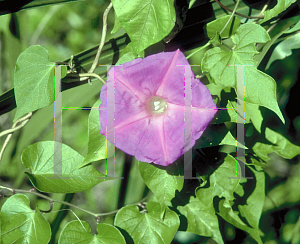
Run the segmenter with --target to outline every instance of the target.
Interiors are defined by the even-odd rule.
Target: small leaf
[[[1,213],[0,217],[1,223],[0,239],[2,244],[20,243],[41,244],[46,244],[50,241],[51,235],[51,229],[49,224],[37,208],[35,211],[30,208],[29,201],[28,197],[22,194],[15,194],[7,199],[3,205],[1,209]]]
[[[247,148],[239,142],[237,143],[236,139],[232,136],[231,132],[229,131],[228,130],[224,124],[210,124],[205,130],[201,137],[197,140],[193,148],[196,149],[221,145],[228,145],[237,146],[243,148]]]
[[[174,4],[173,0],[160,1],[158,0],[145,0],[113,0],[112,3],[118,18],[124,29],[127,33],[132,41],[134,50],[139,53],[151,45],[156,43],[162,40],[166,36],[170,33],[174,26],[176,19]]]
[[[264,12],[264,19],[259,23],[261,24],[267,21],[276,16],[282,12],[287,8],[293,3],[297,1],[295,0],[278,0],[276,6],[273,8]]]
[[[210,39],[213,39],[215,37],[216,33],[220,33],[223,28],[227,22],[230,18],[230,15],[226,15],[226,16],[221,17],[211,22],[210,22],[206,25],[207,35]],[[240,22],[239,18],[234,16],[227,25],[223,32],[221,33],[221,37],[223,38],[227,38],[234,34],[240,25],[241,22]]]
[[[271,160],[268,156],[269,153],[275,152],[279,155],[284,158],[291,159],[297,155],[300,154],[300,147],[293,144],[280,134],[274,131],[269,128],[266,128],[265,133],[265,138],[273,144],[267,144],[259,142],[256,143],[253,147],[253,151],[262,159],[266,161]]]
[[[97,227],[98,235],[91,234],[91,227],[87,222],[83,221],[79,221],[75,220],[70,222],[65,226],[60,235],[58,243],[61,244],[69,244],[78,243],[87,244],[100,243],[104,244],[108,243],[121,244],[126,244],[125,240],[123,236],[118,229],[111,225],[103,223],[98,224]]]
[[[122,208],[116,215],[114,224],[120,228],[124,229],[132,238],[135,243],[141,243],[146,244],[150,243],[161,244],[168,244],[172,241],[175,234],[178,229],[179,225],[179,218],[177,214],[166,207],[166,210],[162,210],[160,204],[156,202],[147,202],[147,213],[140,213],[138,207],[133,205],[127,206]],[[162,211],[166,211],[163,220],[161,216]]]
[[[28,146],[23,152],[21,158],[22,162],[26,168],[31,169],[32,173],[26,173],[34,187],[43,192],[54,193],[72,193],[84,191],[91,188],[97,184],[106,180],[105,175],[96,170],[93,165],[89,165],[83,168],[76,169],[83,160],[82,156],[74,150],[66,145],[62,143],[62,161],[59,162],[59,156],[56,150],[55,157],[58,158],[55,162],[54,155],[54,141],[42,141]],[[58,168],[55,172],[54,167],[60,164],[61,169]],[[55,143],[59,146],[58,142]]]
[[[116,65],[119,65],[133,60],[134,59],[139,58],[137,57],[143,58],[144,56],[144,51],[142,51],[139,55],[134,51],[132,43],[130,42],[123,50],[121,54],[121,56],[117,62]]]
[[[106,155],[107,153],[107,148],[109,147],[113,148],[115,146],[106,140],[105,136],[101,135],[100,133],[100,129],[99,110],[97,109],[92,109],[90,112],[88,120],[88,134],[89,138],[88,145],[88,151],[86,156],[83,161],[78,167],[79,168],[80,168],[92,162],[107,158],[107,157],[111,157],[114,155]],[[101,103],[100,99],[98,99],[93,106],[94,107],[99,107]],[[112,152],[114,150],[108,150]]]
[[[26,113],[34,111],[38,109],[49,105],[54,102],[54,75],[55,65],[49,61],[48,50],[44,47],[39,45],[35,45],[28,48],[20,54],[17,60],[15,69],[14,84],[14,89],[15,97],[17,105],[17,111],[14,120],[15,121]]]
[[[139,170],[142,177],[145,183],[148,187],[154,194],[155,196],[160,202],[170,206],[171,205],[170,201],[175,197],[176,190],[181,191],[183,187],[184,179],[178,177],[184,177],[179,172],[175,175],[168,174],[167,170],[156,167],[150,163],[139,162]]]
[[[266,66],[266,69],[268,69],[273,62],[277,60],[282,60],[291,55],[292,55],[292,50],[295,49],[299,49],[300,47],[300,33],[298,33],[294,35],[287,38],[278,44],[272,53],[272,54]]]

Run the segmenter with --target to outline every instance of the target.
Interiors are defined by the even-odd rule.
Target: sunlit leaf
[[[89,137],[88,146],[88,151],[86,157],[85,157],[83,162],[80,164],[79,168],[83,167],[91,162],[96,161],[107,158],[107,157],[111,157],[114,155],[107,155],[107,148],[110,147],[115,147],[111,143],[106,140],[105,136],[101,135],[100,133],[100,129],[99,110],[97,109],[92,109],[90,112],[88,120],[88,133]],[[98,99],[93,106],[93,108],[99,108],[99,107],[101,103],[100,99]],[[109,152],[113,152],[113,150],[108,150]]]
[[[170,205],[170,201],[175,197],[176,190],[181,191],[183,187],[184,180],[182,175],[178,172],[177,174],[172,175],[168,173],[166,169],[161,169],[150,164],[149,163],[139,162],[139,170],[142,177],[145,183],[148,187],[154,194],[158,200],[162,203],[167,203],[165,204]],[[176,166],[175,164],[170,167]]]
[[[34,111],[38,109],[49,105],[54,102],[54,76],[55,64],[49,61],[48,50],[44,47],[39,45],[35,45],[28,48],[20,54],[17,60],[15,71],[14,82],[14,89],[15,97],[17,105],[17,110],[14,121],[16,120],[26,113]]]
[[[112,2],[117,16],[120,22],[132,41],[134,50],[139,53],[149,46],[158,42],[168,35],[174,26],[176,19],[174,4],[173,0],[166,0],[162,1],[156,0],[126,0],[113,0]]]
[[[206,25],[207,35],[211,40],[216,34],[216,33],[220,33],[229,19],[230,19],[230,15],[226,15],[226,16],[221,17],[211,22],[210,22]],[[226,27],[223,31],[221,35],[222,38],[227,38],[234,34],[240,25],[241,22],[240,22],[239,18],[234,16],[230,21]]]
[[[127,206],[122,208],[116,215],[114,224],[118,227],[126,231],[131,237],[135,243],[141,243],[146,244],[150,243],[161,244],[170,244],[179,226],[179,218],[177,214],[167,208],[163,218],[161,218],[162,209],[160,204],[156,202],[147,202],[147,212],[140,213],[138,207],[133,205]]]
[[[280,13],[284,11],[287,8],[293,3],[297,1],[295,0],[278,0],[276,6],[273,8],[264,12],[264,19],[259,23],[261,24],[276,16]]]
[[[298,33],[294,35],[290,37],[289,37],[278,44],[272,53],[272,54],[266,66],[266,69],[268,69],[273,62],[277,60],[282,60],[291,55],[292,55],[292,50],[295,49],[299,49],[300,47],[300,33]]]
[[[179,206],[178,209],[182,215],[186,216],[187,222],[187,230],[185,231],[191,232],[197,234],[201,236],[211,237],[219,244],[224,243],[220,232],[218,220],[213,205],[213,198],[210,191],[207,189],[202,189],[202,191],[198,193],[196,198],[191,195],[189,203],[184,206]]]
[[[23,151],[21,159],[25,167],[31,170],[31,173],[26,173],[34,186],[34,187],[43,192],[60,193],[71,193],[80,192],[89,189],[95,185],[106,180],[105,175],[96,170],[92,164],[85,167],[78,169],[77,168],[84,159],[80,154],[71,148],[64,144],[61,144],[57,142],[49,141],[43,141],[30,145]],[[58,149],[61,145],[61,155],[59,155],[59,151],[56,147],[56,151],[54,155],[54,144],[56,143]],[[62,157],[60,162],[60,156]]]
[[[253,147],[253,151],[261,158],[266,161],[270,160],[268,159],[270,159],[267,154],[275,152],[279,155],[284,158],[291,159],[297,155],[300,154],[300,147],[293,144],[280,134],[274,131],[269,128],[266,128],[265,133],[265,138],[273,144],[267,144],[259,142],[256,143]]]
[[[60,235],[58,243],[61,244],[71,244],[76,243],[89,244],[93,244],[97,243],[104,244],[110,243],[119,244],[125,244],[125,240],[124,238],[118,229],[111,225],[103,223],[97,224],[97,230],[98,234],[95,235],[91,233],[91,228],[88,223],[84,221],[80,221],[76,220],[77,221],[72,221],[67,224],[62,231]]]
[[[37,208],[35,211],[31,209],[28,197],[22,194],[15,194],[7,199],[3,205],[1,209],[1,213],[0,217],[1,223],[0,239],[2,244],[20,243],[41,244],[46,244],[50,241],[51,233],[50,225],[44,217]]]
[[[255,43],[263,43],[269,41],[270,38],[264,28],[255,24],[245,24],[240,26],[236,34],[232,38],[236,46],[232,51],[223,49],[216,47],[207,51],[202,61],[202,71],[210,72],[210,74],[217,84],[227,87],[232,87],[236,88],[237,75],[236,66],[239,65],[247,65],[244,69],[245,102],[251,103],[263,106],[275,112],[284,123],[284,119],[276,101],[276,84],[273,78],[262,72],[256,69],[256,64],[253,59],[253,55],[258,53],[255,47]]]

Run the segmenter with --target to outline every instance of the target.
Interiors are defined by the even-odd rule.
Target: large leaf
[[[276,16],[280,13],[282,12],[287,8],[293,3],[297,1],[295,0],[278,0],[276,6],[273,8],[264,12],[264,19],[259,23],[261,24],[267,21]]]
[[[55,64],[50,62],[47,49],[40,45],[36,45],[28,48],[20,54],[17,60],[16,64],[14,80],[14,89],[17,106],[17,111],[15,115],[14,122],[23,115],[27,113],[49,105],[54,102],[54,74]],[[67,68],[63,68],[64,70]]]
[[[149,163],[139,162],[139,170],[142,177],[145,183],[148,187],[154,194],[159,201],[167,205],[171,205],[170,201],[175,197],[176,190],[181,191],[183,187],[184,180],[182,175],[180,175],[179,171],[177,175],[172,175],[168,173],[166,169],[162,169],[155,166]]]
[[[259,222],[264,204],[265,200],[265,176],[263,171],[261,167],[257,167],[258,171],[249,167],[253,173],[256,179],[243,180],[243,182],[247,181],[243,189],[242,185],[240,185],[236,188],[235,192],[241,197],[246,197],[246,199],[242,199],[238,201],[244,203],[243,205],[238,205],[238,209],[240,210],[240,215],[246,219],[247,224],[243,222],[240,218],[239,213],[232,209],[233,202],[229,202],[223,199],[219,203],[219,210],[218,214],[225,220],[240,229],[245,231],[251,235],[257,242],[257,243],[262,244],[262,241],[260,237]],[[254,188],[252,191],[245,194],[244,190],[245,188],[250,189]]]
[[[220,32],[223,28],[230,18],[230,15],[227,15],[210,22],[206,25],[207,35],[210,39],[214,38],[216,34],[216,33],[220,33]],[[234,34],[240,25],[241,21],[240,22],[239,18],[234,16],[227,25],[223,32],[221,33],[221,37],[223,38],[227,38]]]
[[[267,144],[259,142],[256,143],[253,147],[253,151],[261,158],[266,161],[270,159],[268,156],[269,153],[275,152],[279,155],[284,158],[291,159],[297,155],[300,154],[300,147],[293,144],[280,134],[274,131],[269,128],[266,128],[265,133],[265,138],[273,144]]]
[[[107,148],[110,147],[114,147],[114,145],[107,141],[105,137],[105,136],[100,134],[100,129],[99,110],[97,109],[92,109],[90,112],[88,120],[88,134],[89,138],[88,145],[88,151],[86,156],[83,161],[80,165],[79,168],[83,167],[91,162],[96,161],[107,158],[107,157],[111,157],[114,155],[107,155]],[[101,103],[100,99],[98,99],[93,106],[93,108],[99,108],[99,107]],[[109,152],[113,152],[113,150],[109,150]]]
[[[202,60],[202,68],[203,72],[209,72],[216,83],[226,87],[232,87],[236,88],[237,74],[235,65],[247,65],[244,70],[245,102],[251,103],[263,106],[275,112],[284,123],[284,119],[276,101],[276,83],[270,76],[256,69],[256,64],[253,59],[253,55],[258,53],[255,47],[255,43],[263,43],[269,41],[270,39],[264,28],[259,25],[253,24],[243,24],[237,31],[236,35],[232,37],[233,40],[236,46],[231,52],[218,47],[208,50]]]
[[[156,0],[112,0],[113,6],[115,10],[117,17],[122,25],[122,26],[129,36],[133,44],[133,47],[137,54],[139,53],[151,45],[156,43],[160,41],[169,34],[174,26],[176,19],[174,4],[173,0],[162,0],[164,1]]]
[[[92,164],[85,167],[78,169],[77,168],[84,159],[81,155],[71,148],[64,144],[62,144],[62,158],[61,162],[54,160],[54,141],[43,141],[30,145],[23,151],[21,159],[25,167],[31,170],[32,173],[26,173],[34,186],[39,190],[43,192],[60,193],[72,193],[84,191],[103,181],[107,180],[103,174],[96,170]],[[58,170],[54,172],[54,166],[60,165],[61,163],[61,172]],[[56,151],[55,157],[60,158]]]
[[[248,233],[256,240],[258,244],[262,244],[262,242],[260,238],[258,229],[254,229],[248,226],[242,221],[238,215],[238,213],[234,211],[233,210],[228,204],[224,204],[226,200],[222,199],[219,203],[219,212],[218,214],[226,221],[236,227]]]
[[[224,243],[220,232],[219,226],[218,219],[215,213],[215,210],[213,206],[213,198],[209,189],[202,189],[200,193],[196,192],[196,197],[191,196],[189,203],[184,206],[178,206],[178,210],[179,210],[181,214],[185,216],[187,220],[187,229],[186,231],[194,233],[203,236],[211,237],[219,244]]]
[[[125,240],[124,238],[118,229],[111,225],[103,223],[98,224],[97,227],[98,235],[91,234],[91,228],[88,222],[75,220],[70,222],[65,226],[60,235],[58,243],[61,244],[71,244],[75,243],[88,244],[94,244],[98,243],[103,244],[111,243],[118,244],[125,244]]]
[[[292,50],[300,48],[300,33],[299,33],[287,38],[277,45],[272,54],[267,64],[266,69],[268,69],[272,63],[276,60],[280,60],[284,59],[289,56],[292,55]]]
[[[160,204],[156,202],[147,202],[147,212],[140,213],[138,207],[133,205],[127,206],[122,208],[116,215],[114,224],[127,232],[131,237],[135,243],[141,243],[146,244],[150,243],[161,244],[170,244],[179,226],[179,218],[177,214],[167,208],[164,210],[162,209]],[[161,217],[163,211],[166,211],[162,219]]]
[[[50,225],[49,224],[44,217],[37,208],[36,211],[32,210],[30,206],[28,197],[22,194],[15,194],[7,199],[3,205],[1,209],[1,213],[0,217],[1,223],[0,238],[2,244],[20,243],[41,244],[46,244],[50,241],[51,233]]]

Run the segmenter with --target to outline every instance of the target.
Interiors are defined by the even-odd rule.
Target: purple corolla
[[[133,155],[140,161],[166,166],[172,163],[183,154],[193,147],[195,140],[199,139],[208,124],[214,116],[216,112],[216,106],[209,91],[199,80],[195,78],[188,62],[183,53],[179,50],[172,52],[165,52],[149,56],[143,59],[136,59],[126,63],[121,66],[115,66],[109,70],[108,75],[107,83],[102,87],[100,97],[102,103],[99,110],[101,127],[100,133],[118,148],[128,154]]]

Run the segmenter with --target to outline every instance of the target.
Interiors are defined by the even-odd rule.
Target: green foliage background
[[[13,86],[13,73],[18,55],[30,45],[39,44],[48,48],[50,61],[64,60],[77,53],[92,47],[99,43],[102,24],[102,14],[109,2],[98,0],[88,0],[24,10],[11,15],[0,16],[1,51],[1,73],[0,94]],[[299,155],[291,160],[286,160],[273,153],[265,169],[266,175],[266,198],[260,223],[260,228],[265,234],[264,240],[269,244],[278,243],[290,243],[294,232],[300,231],[299,220],[300,213],[299,209],[300,197],[299,189],[300,173]],[[286,120],[284,125],[280,122],[274,113],[264,108],[260,108],[265,118],[263,125],[270,128],[284,136],[294,144],[300,146],[300,117],[298,105],[291,101],[290,92],[294,89],[299,89],[300,65],[300,50],[295,48],[290,56],[282,60],[274,61],[265,72],[276,80],[279,100],[278,104]],[[22,130],[15,132],[6,150],[0,166],[0,181],[13,188],[21,188],[26,189],[33,186],[23,172],[27,170],[20,162],[21,154],[24,148],[36,142],[53,140],[53,104],[37,111],[35,115]],[[76,194],[73,200],[73,204],[94,212],[111,212],[119,207],[119,192],[121,180],[103,182],[89,190]],[[87,153],[88,136],[87,131],[89,111],[63,111],[63,142],[83,155]],[[87,84],[65,91],[62,98],[63,106],[82,107],[92,107],[94,103],[99,97],[101,86],[100,82],[94,82],[92,88]],[[140,176],[137,161],[133,160],[130,173],[126,196],[125,204],[137,202],[150,191]],[[74,209],[67,211],[67,216],[60,225],[56,238],[68,222],[76,219],[75,214],[79,219],[89,222],[95,231],[94,219],[81,211]],[[199,237],[191,233],[177,232],[173,243],[188,243],[199,241],[203,243],[209,243],[209,238]],[[10,128],[15,115],[16,110],[0,116],[0,131]],[[242,235],[238,230],[228,223],[223,221],[224,226],[220,226],[228,241],[233,240],[236,234]],[[28,194],[31,208],[49,209],[49,202]],[[126,157],[123,152],[116,150],[116,175],[121,175]],[[53,213],[45,214],[45,218],[51,223],[57,216],[60,205],[55,203]],[[265,68],[276,45],[273,45],[258,68]],[[112,10],[108,19],[108,31],[114,26],[114,14]],[[199,63],[199,57],[203,56],[201,52],[190,58],[190,63]],[[53,198],[63,200],[64,194],[52,193]],[[104,223],[113,224],[113,217],[104,217]],[[106,171],[103,162],[95,165],[102,172]],[[245,133],[253,136],[253,131],[249,128]],[[0,137],[0,145],[4,143],[5,137]],[[253,243],[252,239],[248,238],[245,243]],[[114,35],[108,33],[107,40]],[[222,150],[226,152],[228,146],[224,146]],[[1,206],[5,199],[0,199]],[[228,214],[224,208],[223,215]],[[182,188],[178,182],[178,189]]]

